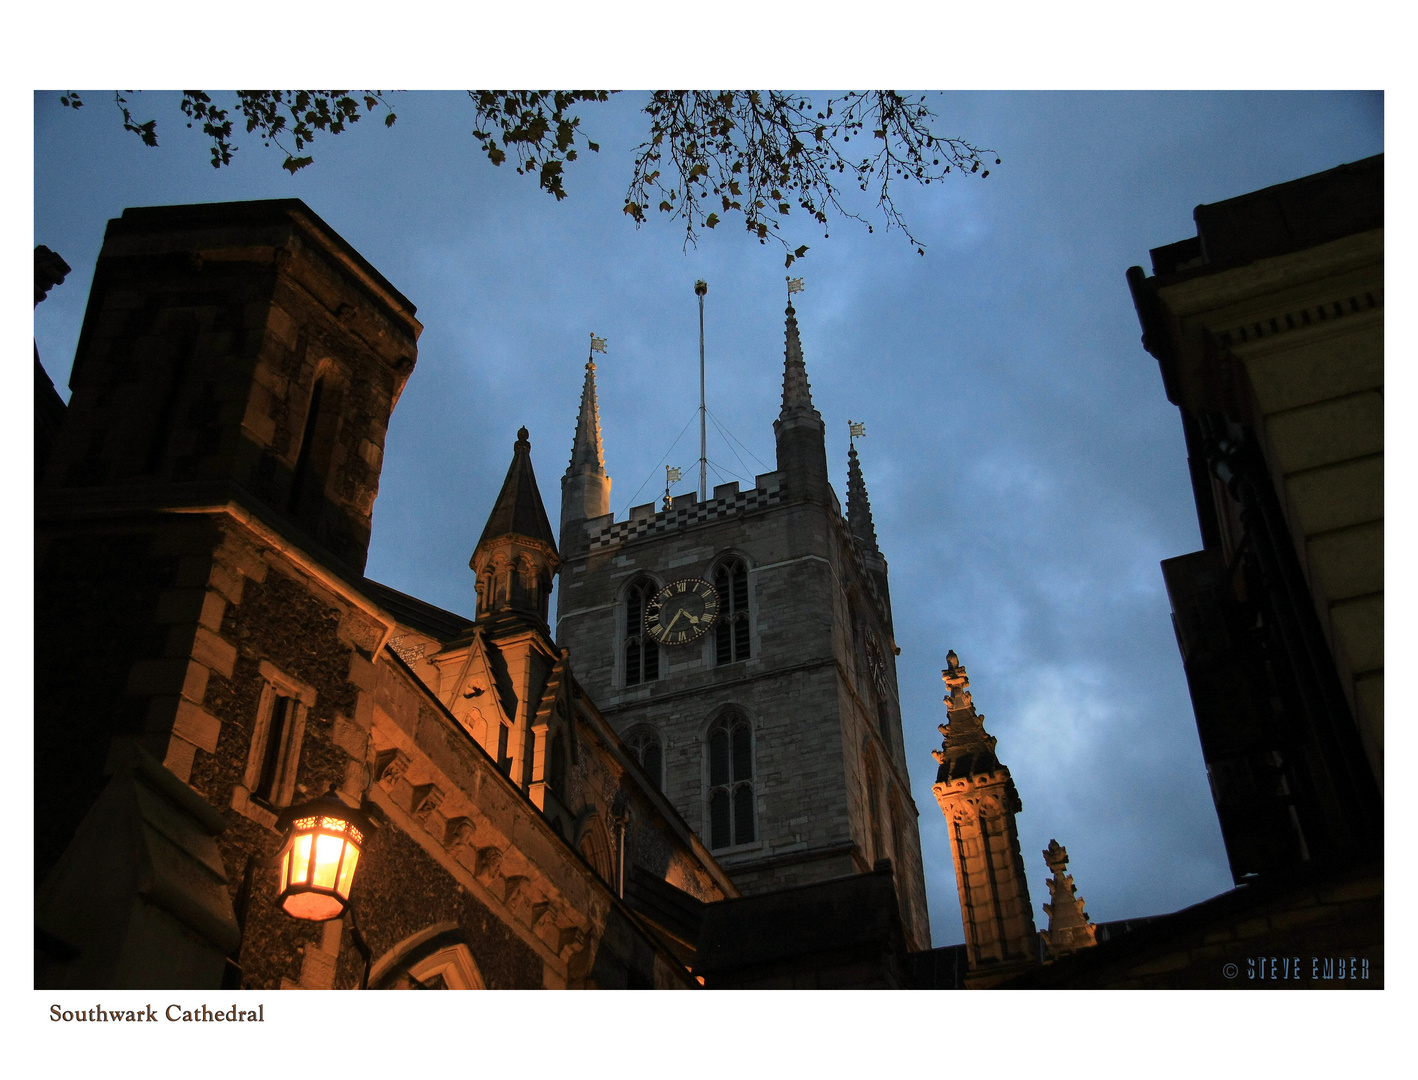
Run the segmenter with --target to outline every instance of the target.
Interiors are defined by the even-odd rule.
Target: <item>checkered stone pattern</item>
[[[779,504],[782,499],[781,484],[775,479],[768,482],[766,487],[738,493],[733,498],[721,498],[662,511],[654,516],[609,525],[591,535],[589,549],[593,552],[651,535],[665,533],[705,521],[709,521]]]

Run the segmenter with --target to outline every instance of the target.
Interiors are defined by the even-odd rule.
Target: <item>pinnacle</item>
[[[785,362],[783,388],[783,401],[780,420],[796,415],[808,415],[819,418],[813,407],[805,367],[794,308],[790,302],[786,310],[785,351]]]
[[[938,729],[944,738],[941,749],[932,753],[941,766],[937,781],[1002,768],[995,754],[996,739],[984,729],[984,715],[977,713],[973,703],[968,674],[952,649],[947,656],[948,667],[941,672],[948,689],[945,701],[948,712],[948,723],[940,725]]]
[[[849,448],[847,517],[853,535],[871,552],[878,552],[878,547],[868,494],[862,474],[855,445],[853,443]]]
[[[605,467],[595,381],[595,364],[588,360],[586,370],[568,474],[584,471],[604,473]]]

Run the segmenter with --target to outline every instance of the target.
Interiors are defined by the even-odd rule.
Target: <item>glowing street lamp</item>
[[[323,921],[340,917],[348,907],[350,891],[365,835],[371,830],[370,822],[364,814],[345,805],[337,796],[333,785],[328,793],[316,799],[287,809],[276,823],[287,830],[279,856],[280,880],[278,900],[283,910],[293,917],[315,921]]]

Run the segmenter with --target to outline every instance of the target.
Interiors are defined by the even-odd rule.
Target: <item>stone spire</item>
[[[587,360],[576,430],[567,475],[583,471],[592,471],[604,474],[604,460],[595,379],[596,368],[593,361]]]
[[[469,564],[478,576],[478,621],[509,613],[535,617],[545,629],[552,578],[560,562],[556,545],[533,472],[527,428],[519,429],[512,459],[501,490]]]
[[[785,363],[780,421],[795,416],[809,416],[821,422],[820,414],[813,408],[794,308],[790,300],[784,314],[786,318],[785,341]]]
[[[854,441],[849,448],[848,472],[847,517],[852,534],[860,541],[866,551],[873,553],[879,552],[868,494],[862,474]]]
[[[1015,821],[1023,807],[1008,769],[1000,763],[995,753],[996,739],[984,730],[984,716],[974,709],[967,672],[952,649],[942,676],[947,685],[948,723],[938,727],[944,738],[942,749],[932,752],[939,766],[933,791],[950,826],[952,848],[969,964],[968,985],[987,985],[1037,961],[1037,940]]]
[[[560,548],[567,552],[577,549],[583,542],[583,526],[585,522],[610,513],[609,500],[611,481],[605,470],[595,379],[595,364],[588,358],[570,461],[561,481]]]
[[[1068,860],[1067,850],[1052,838],[1049,846],[1043,853],[1046,863],[1054,876],[1046,881],[1052,902],[1042,907],[1049,920],[1048,930],[1040,934],[1050,961],[1096,944],[1096,927],[1091,924],[1087,912],[1083,910],[1084,900],[1077,895],[1072,876],[1065,872]]]
[[[830,490],[827,474],[824,428],[820,413],[813,407],[794,308],[790,300],[786,309],[785,352],[782,405],[779,417],[774,423],[778,471],[785,472],[789,490],[828,502]]]

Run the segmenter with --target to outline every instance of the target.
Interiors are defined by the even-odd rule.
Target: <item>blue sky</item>
[[[833,220],[828,237],[790,216],[791,242],[810,244],[796,305],[814,402],[826,421],[834,486],[844,497],[848,418],[868,425],[858,448],[891,581],[907,752],[921,827],[933,937],[938,946],[963,940],[944,824],[931,792],[945,653],[953,647],[969,670],[976,702],[1023,797],[1019,834],[1038,925],[1047,895],[1041,849],[1057,837],[1095,922],[1172,911],[1231,886],[1157,563],[1200,547],[1177,410],[1166,402],[1155,361],[1143,351],[1123,272],[1134,263],[1150,269],[1148,249],[1194,235],[1193,208],[1384,151],[1384,102],[1381,93],[953,93],[931,96],[942,133],[966,137],[1004,159],[989,175],[900,192],[899,205],[927,252],[922,258],[900,234]],[[397,94],[394,129],[369,121],[314,144],[315,164],[293,178],[280,169],[281,152],[246,141],[231,167],[212,170],[201,137],[183,127],[172,95],[140,94],[134,113],[158,119],[159,150],[122,132],[115,107],[97,92],[77,114],[44,92],[34,96],[34,241],[59,251],[75,270],[34,313],[39,354],[63,395],[104,224],[128,206],[295,196],[303,199],[415,304],[424,327],[417,366],[390,425],[368,574],[428,601],[470,615],[475,605],[468,559],[506,468],[518,425],[528,426],[540,488],[553,518],[569,453],[589,332],[609,338],[597,381],[615,514],[663,490],[662,457],[695,479],[694,426],[670,449],[698,406],[696,278],[705,278],[708,408],[742,444],[743,466],[711,428],[709,458],[742,479],[771,468],[783,353],[783,257],[727,222],[687,251],[674,223],[653,219],[638,231],[621,211],[645,95],[629,93],[580,109],[584,129],[602,148],[567,167],[568,198],[558,204],[509,168],[492,169],[471,137],[472,111],[462,94]]]

